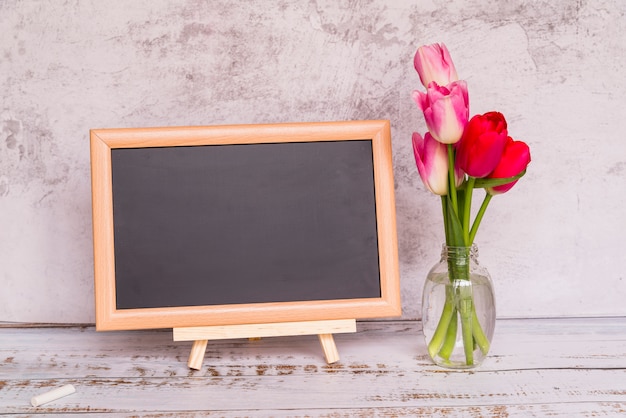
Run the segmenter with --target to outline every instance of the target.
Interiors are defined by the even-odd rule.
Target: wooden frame
[[[98,330],[119,330],[291,322],[399,316],[401,312],[394,193],[389,120],[363,121],[193,127],[106,129],[98,129],[90,131],[91,151],[96,324]],[[111,160],[111,149],[123,148],[163,147],[320,141],[344,141],[367,139],[372,141],[381,296],[377,298],[246,304],[128,309],[116,309],[113,201]]]

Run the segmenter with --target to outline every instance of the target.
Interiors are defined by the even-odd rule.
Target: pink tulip
[[[457,72],[451,58],[448,50],[444,43],[438,44],[427,45],[419,47],[414,57],[414,66],[418,74],[423,85],[428,88],[431,82],[435,81],[438,85],[445,86],[458,80]]]
[[[452,144],[458,142],[463,134],[469,115],[469,102],[466,81],[456,81],[445,87],[439,85],[435,82],[430,83],[426,94],[419,91],[414,91],[412,95],[414,100],[423,112],[426,123],[430,132],[435,139],[445,144]]]
[[[527,144],[521,141],[515,141],[510,137],[508,137],[504,151],[498,164],[494,170],[486,177],[491,178],[504,178],[516,176],[526,169],[531,160],[529,148]],[[513,187],[518,180],[513,181],[513,182],[498,186],[485,189],[492,195],[505,193]]]
[[[498,112],[489,112],[482,115],[477,115],[471,118],[467,125],[462,137],[457,145],[456,164],[466,173],[471,177],[482,178],[490,174],[496,167],[499,163],[507,141],[507,124],[503,115]]]
[[[446,195],[448,192],[448,158],[447,147],[433,138],[430,133],[426,133],[423,138],[419,133],[413,133],[412,140],[415,159],[419,174],[426,188],[433,193],[440,195]]]

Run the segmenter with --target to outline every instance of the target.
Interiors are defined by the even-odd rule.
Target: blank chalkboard
[[[388,121],[363,121],[302,124],[248,125],[209,127],[114,129],[91,130],[97,329],[132,329],[391,316],[399,314],[399,293],[389,129]]]

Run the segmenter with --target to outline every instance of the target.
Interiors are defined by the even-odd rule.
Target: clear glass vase
[[[479,366],[488,354],[494,332],[496,315],[495,300],[491,278],[487,270],[478,263],[478,251],[476,246],[466,247],[451,247],[444,245],[440,261],[430,270],[425,282],[422,301],[422,316],[423,332],[430,357],[437,365],[448,368],[466,369]]]

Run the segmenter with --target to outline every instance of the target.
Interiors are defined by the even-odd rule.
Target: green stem
[[[431,358],[435,358],[436,355],[440,350],[444,343],[444,338],[446,335],[451,321],[456,312],[454,305],[454,300],[447,296],[446,301],[435,332],[428,346],[428,350]]]
[[[455,289],[458,297],[457,305],[461,321],[463,344],[466,361],[466,365],[473,365],[474,361],[473,360],[473,330],[472,311],[474,310],[473,305],[473,299],[471,283],[463,283]]]
[[[488,355],[487,354],[490,348],[490,343],[483,331],[476,312],[475,307],[472,310],[472,322],[473,324],[472,329],[474,340],[484,355]]]
[[[447,245],[449,241],[449,226],[447,214],[447,195],[442,195],[441,198],[443,215],[444,225],[445,241]]]
[[[456,309],[453,310],[453,315],[447,328],[447,331],[445,335],[445,339],[441,348],[439,351],[439,356],[445,360],[449,360],[451,354],[454,348],[456,341],[456,337],[458,326],[458,317]]]
[[[488,205],[493,195],[486,193],[485,197],[477,214],[469,234],[469,239],[468,244],[470,247],[473,242],[479,226],[481,222]]]
[[[455,157],[454,148],[452,144],[447,144],[448,152],[448,188],[454,212],[458,217],[458,207],[456,190],[455,165]]]
[[[469,236],[470,226],[469,228],[470,223],[471,207],[472,195],[474,184],[476,179],[473,177],[469,177],[466,185],[465,194],[464,208],[463,215],[463,224],[462,222],[463,230],[463,234],[466,246],[471,246],[470,235]]]

